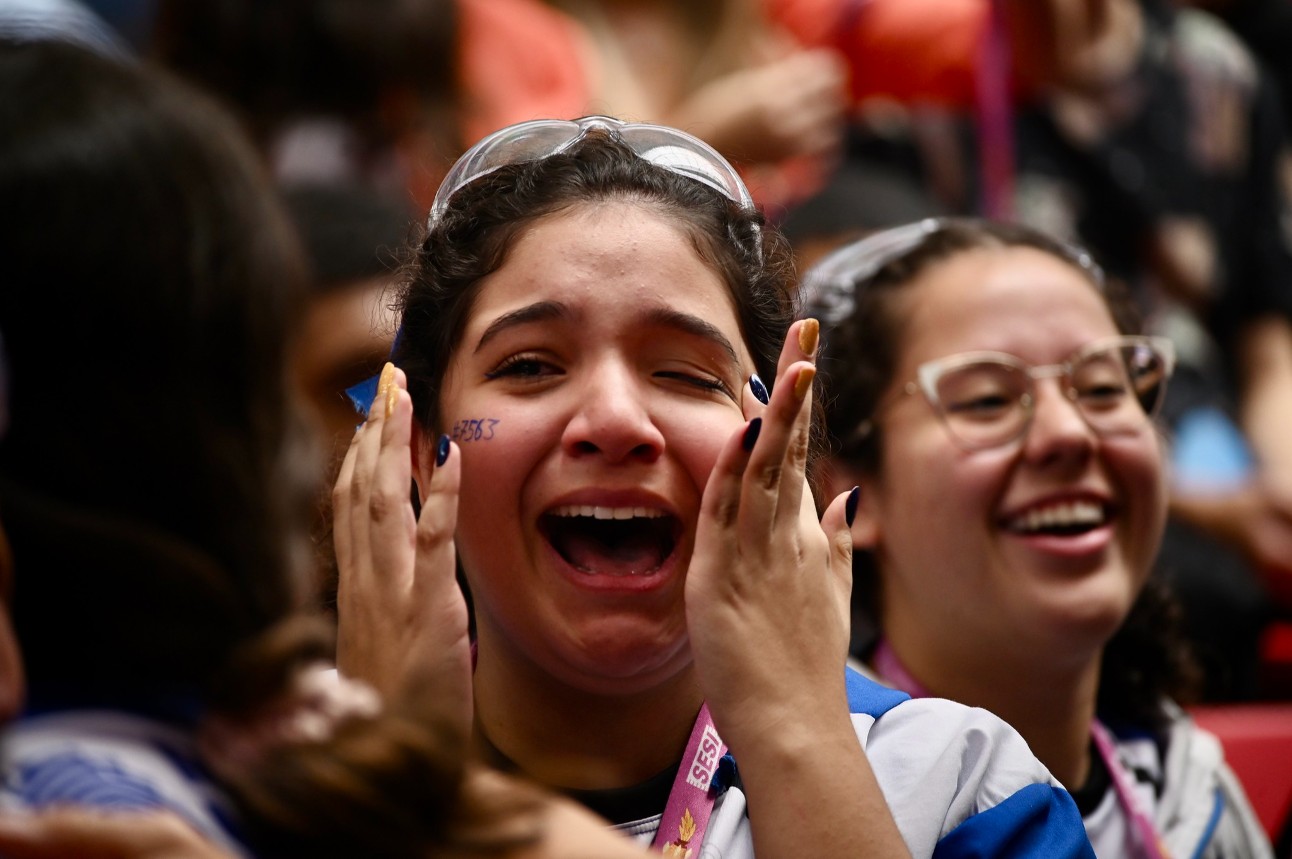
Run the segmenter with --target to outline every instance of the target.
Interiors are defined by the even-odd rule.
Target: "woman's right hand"
[[[368,681],[387,701],[432,690],[436,700],[452,702],[452,723],[468,734],[472,715],[472,666],[466,601],[457,582],[454,544],[460,476],[457,447],[444,438],[429,485],[424,487],[420,517],[415,516],[411,500],[413,415],[404,373],[388,363],[383,370],[376,398],[347,453],[333,493],[334,534],[339,570],[337,667],[343,674]]]

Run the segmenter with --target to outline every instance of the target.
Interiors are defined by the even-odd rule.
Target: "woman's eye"
[[[560,372],[554,365],[533,355],[525,354],[518,354],[506,358],[493,369],[485,374],[486,379],[494,379],[508,377],[531,378],[539,378],[554,375]]]
[[[1095,405],[1109,405],[1116,404],[1130,393],[1126,386],[1112,383],[1103,383],[1095,385],[1088,385],[1079,389],[1078,394],[1082,401]]]
[[[656,373],[656,377],[680,381],[704,390],[715,391],[734,398],[733,394],[726,382],[716,377],[699,375],[682,372],[670,371]]]
[[[979,419],[988,419],[996,416],[1008,410],[1013,404],[1013,399],[1001,394],[992,394],[956,400],[947,404],[947,408],[949,412]]]

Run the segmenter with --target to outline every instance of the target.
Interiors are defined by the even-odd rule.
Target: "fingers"
[[[744,428],[729,439],[720,452],[705,488],[701,504],[701,523],[709,522],[716,525],[723,542],[729,544],[736,540],[736,527],[739,522],[743,503],[743,481],[751,450],[755,447],[765,420],[760,417],[755,417],[745,424]]]
[[[829,561],[831,572],[840,586],[844,588],[844,597],[851,593],[853,547],[851,529],[856,513],[860,497],[860,489],[854,486],[850,491],[840,494],[827,507],[820,520],[820,526],[826,535],[830,546]]]
[[[394,380],[396,369],[392,363],[387,362],[380,375],[377,394],[354,444],[354,466],[350,484],[350,510],[349,525],[351,530],[352,552],[357,559],[370,557],[370,525],[368,514],[371,491],[381,446],[382,436],[381,430],[386,416],[389,392]],[[368,565],[362,563],[355,572],[364,573]]]
[[[804,482],[810,437],[811,391],[816,371],[813,364],[819,340],[819,325],[815,319],[797,321],[790,329],[779,360],[778,379],[765,414],[765,424],[748,463],[749,478],[745,481],[744,503],[748,505],[749,527],[756,532],[770,530],[775,524],[799,517],[804,499]]]
[[[371,411],[383,412],[368,431],[378,436],[365,518],[373,570],[380,571],[380,584],[392,589],[392,597],[411,586],[412,566],[409,562],[413,553],[416,523],[410,499],[412,476],[411,436],[413,428],[411,398],[405,389],[406,378],[402,370],[395,369],[386,390],[384,402],[378,402]]]
[[[448,435],[440,435],[436,447],[436,463],[425,491],[416,528],[417,547],[415,580],[415,598],[431,589],[449,585],[456,588],[456,565],[453,539],[456,527],[461,470],[460,465],[460,448],[449,440]]]

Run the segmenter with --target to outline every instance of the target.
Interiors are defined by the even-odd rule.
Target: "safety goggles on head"
[[[1088,426],[1100,436],[1132,435],[1140,431],[1157,415],[1176,359],[1171,341],[1154,336],[1121,336],[1092,342],[1058,365],[1032,366],[1009,354],[992,352],[962,353],[924,363],[917,368],[917,379],[904,385],[898,396],[922,393],[955,442],[964,449],[977,450],[1005,445],[1026,436],[1035,413],[1037,380],[1057,378],[1062,394],[1073,404]],[[857,433],[861,437],[874,427],[869,420]]]
[[[815,317],[828,329],[851,315],[856,304],[856,289],[889,264],[912,252],[941,230],[960,224],[973,224],[976,219],[947,217],[926,219],[877,232],[832,252],[815,264],[804,276],[801,292],[803,315]],[[1084,250],[1058,242],[1057,247],[1067,260],[1087,273],[1098,284],[1104,284],[1104,272]]]
[[[428,226],[433,226],[443,215],[453,194],[469,183],[504,166],[543,159],[566,151],[594,129],[603,130],[628,147],[639,157],[675,173],[707,185],[742,207],[753,209],[754,203],[749,191],[733,166],[707,143],[677,129],[646,123],[632,123],[605,116],[590,116],[575,120],[536,120],[509,126],[486,136],[458,159],[441,184],[428,214]]]

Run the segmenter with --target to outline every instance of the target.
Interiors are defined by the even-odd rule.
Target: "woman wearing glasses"
[[[861,486],[853,533],[858,604],[881,634],[864,653],[882,679],[915,696],[938,695],[991,710],[1019,729],[1037,755],[1074,794],[1098,856],[1265,856],[1270,850],[1213,737],[1201,733],[1169,700],[1188,682],[1188,663],[1164,637],[1174,618],[1150,573],[1167,513],[1162,438],[1151,422],[1174,364],[1170,341],[1138,335],[1089,257],[1025,227],[948,219],[899,227],[849,245],[821,261],[805,278],[806,310],[823,320],[822,372],[831,407],[832,456],[820,466],[823,486]]]
[[[464,154],[438,194],[402,300],[402,326],[393,357],[346,459],[335,494],[340,575],[338,667],[389,691],[420,683],[457,691],[461,724],[485,759],[576,797],[638,840],[674,856],[772,857],[894,855],[1089,855],[1075,807],[1011,729],[992,716],[944,701],[915,701],[845,672],[851,492],[840,491],[819,521],[804,482],[818,329],[813,320],[792,324],[792,268],[783,239],[766,227],[732,168],[705,144],[673,129],[591,118],[575,122],[532,122],[506,129]],[[469,581],[475,620],[474,664],[465,603],[453,576],[455,559]],[[406,503],[413,475],[421,494],[420,519]]]

